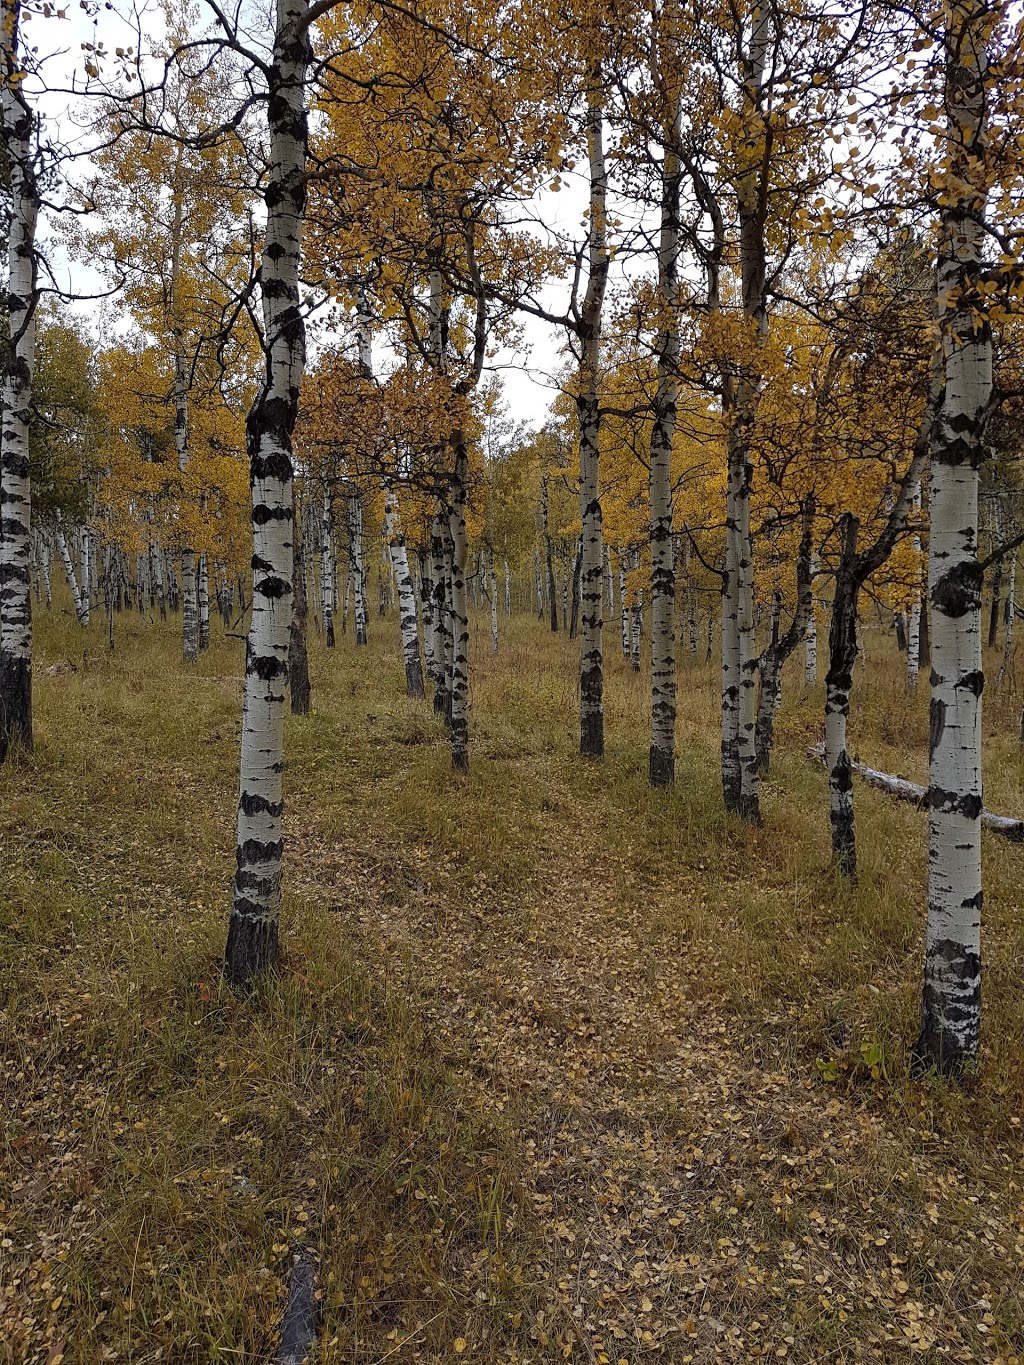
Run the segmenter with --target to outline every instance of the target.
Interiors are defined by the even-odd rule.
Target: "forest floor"
[[[725,818],[720,804],[715,673],[704,663],[682,671],[676,790],[646,787],[647,677],[630,673],[609,630],[607,758],[597,766],[575,757],[575,646],[526,617],[509,622],[493,659],[482,619],[474,637],[471,774],[456,778],[431,706],[404,698],[393,621],[373,621],[370,648],[313,646],[314,715],[289,721],[284,972],[255,999],[237,1001],[218,976],[232,877],[243,642],[222,635],[191,672],[180,663],[177,627],[120,616],[112,654],[100,621],[83,637],[65,611],[37,621],[36,750],[0,771],[0,1067],[0,1362],[266,1362],[272,1354],[297,1247],[315,1250],[323,1291],[319,1362],[671,1362],[1024,1360],[1024,849],[986,835],[984,1057],[963,1088],[908,1078],[917,1018],[925,907],[925,816],[873,790],[856,789],[862,882],[852,890],[829,872],[825,775],[804,754],[821,732],[821,687],[804,694],[793,662],[759,831]],[[867,669],[857,669],[852,736],[863,760],[920,779],[926,767],[927,687],[908,700],[891,640],[869,632]],[[992,690],[986,701],[987,805],[1024,815],[1015,697]]]

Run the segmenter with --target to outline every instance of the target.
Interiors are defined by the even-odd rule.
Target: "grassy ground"
[[[97,624],[83,637],[65,613],[38,621],[36,752],[1,771],[0,1362],[264,1362],[272,1352],[296,1247],[316,1249],[323,1293],[322,1362],[744,1360],[1015,1361],[1024,1356],[1024,1013],[1021,848],[986,840],[985,1032],[982,1072],[962,1090],[908,1080],[923,939],[925,817],[863,787],[857,793],[862,885],[851,891],[828,872],[825,775],[802,755],[820,732],[821,698],[790,675],[761,831],[724,819],[718,789],[715,679],[708,665],[681,679],[678,787],[666,795],[646,788],[646,682],[610,659],[606,762],[585,766],[574,754],[575,648],[526,618],[512,621],[493,660],[482,621],[474,646],[471,775],[453,779],[443,735],[428,708],[402,696],[393,622],[375,622],[369,650],[313,648],[314,716],[289,721],[285,973],[257,999],[239,1003],[218,982],[232,864],[242,643],[222,636],[187,675],[173,630],[123,616],[112,655]],[[857,675],[854,738],[864,760],[920,778],[925,768],[926,696],[907,699],[891,644],[869,636],[869,666]],[[1009,815],[1024,810],[1015,700],[1008,687],[986,707],[987,803]]]

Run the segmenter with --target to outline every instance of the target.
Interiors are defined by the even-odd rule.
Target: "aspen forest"
[[[509,1365],[1024,1362],[1024,12],[1003,0],[309,0],[0,0],[0,341],[0,1365],[371,1365],[464,1360]]]

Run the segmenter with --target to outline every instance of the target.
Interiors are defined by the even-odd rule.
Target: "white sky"
[[[118,0],[109,8],[102,6],[92,17],[72,0],[68,0],[63,19],[32,16],[24,30],[24,40],[34,49],[39,68],[27,87],[44,121],[44,137],[60,142],[72,153],[82,153],[89,145],[80,114],[87,87],[84,44],[101,44],[107,51],[135,45],[134,21],[127,0]],[[542,424],[558,391],[554,376],[565,363],[563,330],[525,314],[522,319],[522,348],[515,352],[502,352],[493,362],[503,386],[510,417],[533,428]],[[70,260],[59,243],[60,214],[44,214],[39,233],[60,288],[77,295],[100,295],[105,287],[103,279],[85,260]],[[532,207],[537,220],[579,239],[586,233],[583,218],[587,200],[585,183],[579,173],[563,174],[560,194],[542,193]],[[91,298],[69,306],[96,331],[114,326],[115,304]],[[568,281],[556,281],[541,293],[541,303],[558,314],[566,309],[569,289]],[[163,11],[153,5],[152,25],[143,38],[155,43],[164,31]],[[70,161],[68,168],[71,179],[81,179],[88,170],[87,160]],[[50,193],[56,201],[63,192],[58,185]]]

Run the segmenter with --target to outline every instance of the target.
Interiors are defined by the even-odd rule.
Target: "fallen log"
[[[858,761],[851,760],[852,771],[870,785],[884,791],[898,799],[923,808],[927,807],[928,789],[905,778],[876,770]],[[1002,816],[985,809],[981,816],[982,826],[1016,843],[1024,843],[1024,821]],[[808,750],[808,756],[820,762],[825,763],[824,745],[819,743]]]
[[[293,1265],[288,1302],[281,1328],[280,1342],[274,1365],[304,1365],[315,1344],[320,1316],[320,1305],[317,1293],[315,1271],[311,1261],[301,1252]]]

